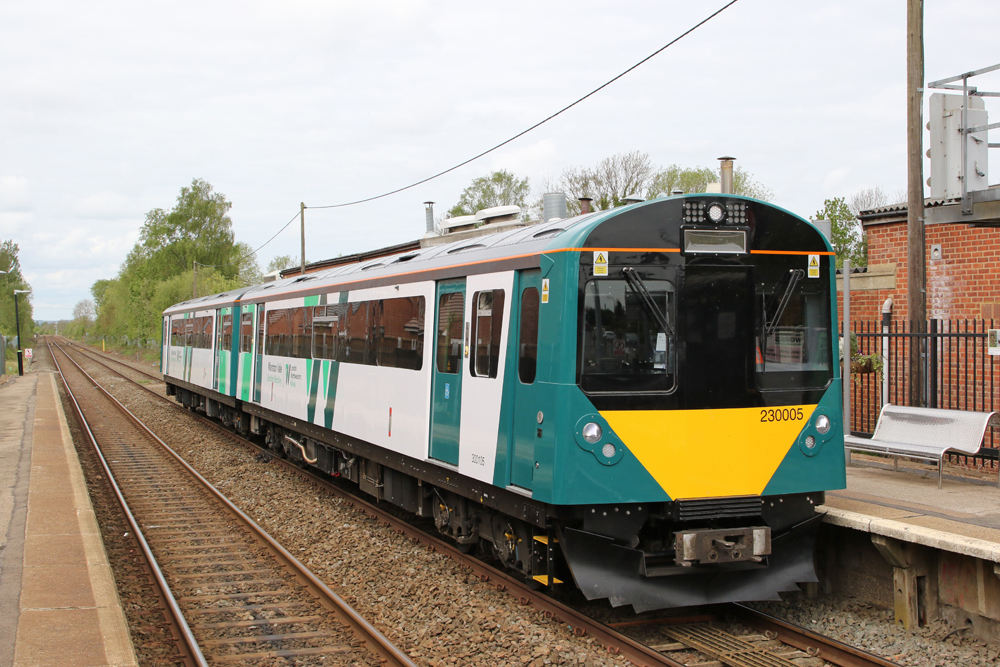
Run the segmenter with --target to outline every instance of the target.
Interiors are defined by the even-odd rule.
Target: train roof
[[[390,282],[392,278],[419,273],[433,274],[440,270],[491,263],[508,259],[528,259],[560,245],[554,241],[566,231],[608,212],[602,211],[564,219],[552,220],[539,224],[472,238],[467,238],[451,243],[421,248],[288,278],[252,287],[243,295],[242,300],[251,301],[266,298],[270,300],[279,295],[291,295],[306,291],[314,292],[318,289],[363,282],[368,283]]]

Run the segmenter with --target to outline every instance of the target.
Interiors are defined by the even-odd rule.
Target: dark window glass
[[[233,315],[231,314],[222,316],[221,338],[219,350],[231,351],[232,347],[233,325]]]
[[[389,367],[420,370],[422,365],[425,312],[425,297],[382,299],[379,316],[379,340],[378,365]]]
[[[193,318],[188,318],[184,320],[184,347],[192,347],[194,342],[194,336],[195,324]]]
[[[457,374],[460,369],[462,354],[464,310],[464,294],[456,292],[441,295],[439,300],[437,334],[437,370],[442,373]]]
[[[757,385],[762,389],[774,389],[808,387],[825,387],[832,378],[832,361],[827,281],[807,278],[802,269],[789,269],[786,262],[772,260],[771,262],[759,261],[756,271],[757,305],[757,325],[755,363]]]
[[[184,339],[184,320],[172,319],[171,324],[171,339],[170,344],[173,346],[183,346],[185,342]]]
[[[252,313],[247,312],[241,314],[240,335],[240,352],[251,352],[253,341],[253,317]]]
[[[496,378],[498,369],[504,305],[504,290],[478,291],[473,296],[474,310],[470,343],[473,347],[473,361],[472,374],[476,376]]]
[[[585,287],[582,334],[581,387],[587,392],[619,392],[669,391],[674,386],[675,356],[673,335],[662,329],[652,308],[658,309],[672,329],[676,327],[674,317],[674,288],[670,281],[643,278],[642,283],[652,300],[651,305],[623,279],[590,280]]]
[[[520,381],[525,384],[531,384],[535,381],[537,361],[537,348],[539,309],[539,294],[537,288],[531,287],[522,291],[521,301],[518,348],[518,373]]]
[[[342,360],[350,363],[367,364],[369,333],[369,301],[346,304],[346,345],[343,353]]]
[[[267,312],[267,332],[265,344],[266,355],[300,358],[309,358],[311,353],[312,324],[311,309],[301,308],[276,309]]]

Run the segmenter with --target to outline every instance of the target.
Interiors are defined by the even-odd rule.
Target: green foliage
[[[704,167],[684,168],[674,164],[662,170],[653,177],[647,193],[647,198],[651,199],[661,194],[670,194],[676,189],[680,189],[684,194],[705,192],[709,184],[721,182],[721,172]],[[751,174],[741,167],[736,167],[734,171],[734,193],[768,202],[773,196],[773,192],[755,180]]]
[[[14,290],[32,290],[22,274],[19,259],[19,246],[11,240],[0,241],[0,271],[7,271],[7,274],[0,274],[0,333],[13,342],[16,333]],[[31,300],[32,294],[17,294],[17,305],[16,312],[19,317],[22,341],[30,340],[36,331]]]
[[[228,213],[232,205],[223,194],[217,192],[204,180],[194,179],[189,187],[182,187],[173,210],[154,209],[148,213],[140,231],[140,238],[120,267],[116,278],[97,280],[91,288],[96,316],[91,327],[96,335],[134,340],[160,340],[162,311],[171,305],[192,298],[193,294],[203,296],[261,282],[261,272],[251,247],[244,242],[236,242]],[[80,319],[75,317],[73,327],[89,332]],[[196,287],[193,265],[198,262]]]
[[[264,275],[275,271],[279,271],[299,265],[300,260],[289,255],[278,255],[271,260],[264,271]]]
[[[852,267],[867,266],[867,240],[860,223],[843,197],[824,200],[824,208],[816,213],[814,220],[831,220],[831,227],[832,245],[836,254],[836,268],[842,268],[844,259],[849,259]]]
[[[524,202],[530,192],[529,179],[518,179],[514,174],[505,170],[492,172],[489,176],[476,178],[463,192],[459,199],[457,204],[448,211],[449,216],[454,217],[474,214],[480,210],[497,206],[516,205],[525,209]]]

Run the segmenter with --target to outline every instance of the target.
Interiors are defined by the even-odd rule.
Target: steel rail
[[[268,450],[230,430],[208,417],[187,410],[173,400],[129,378],[124,378],[171,406],[191,416],[237,443],[273,457],[275,461],[302,476],[320,488],[325,489],[359,507],[371,517],[470,568],[483,582],[494,581],[498,590],[507,590],[523,604],[530,604],[549,618],[569,624],[578,635],[589,635],[603,644],[612,652],[621,655],[637,665],[678,667],[682,664],[571,608],[532,589],[515,577],[463,553],[450,543],[417,528],[333,483],[315,472],[275,456]],[[724,605],[719,615],[731,614],[740,618],[749,626],[774,633],[780,641],[803,651],[809,651],[840,667],[899,667],[896,663],[740,604]],[[146,375],[122,361],[109,357],[109,360]],[[110,366],[87,355],[95,362],[115,372]],[[650,623],[656,624],[659,619],[649,619]],[[693,621],[705,621],[702,616]],[[665,623],[672,619],[661,619]]]
[[[320,601],[323,605],[348,626],[356,637],[366,644],[371,651],[379,656],[385,664],[401,667],[415,667],[414,663],[397,647],[317,577],[252,519],[244,513],[202,476],[130,411],[105,389],[64,351],[57,343],[57,348],[92,382],[95,387],[111,400],[125,416],[157,442],[159,446],[185,469],[241,523],[266,544],[281,563],[301,581]],[[138,531],[138,526],[133,523],[134,530]],[[106,472],[110,475],[110,469],[105,467]]]
[[[110,486],[141,550],[146,563],[153,575],[155,587],[168,612],[168,622],[176,639],[179,640],[183,660],[187,663],[203,667],[208,665],[192,632],[186,621],[158,564],[140,528],[125,499],[75,396],[68,383],[50,343],[46,340],[48,350],[69,398],[72,402],[80,424],[96,454]],[[183,648],[188,652],[185,656]]]
[[[840,667],[899,667],[896,663],[814,632],[810,630],[740,604],[733,604],[734,614],[749,626],[761,631],[772,632],[782,642],[808,652]]]

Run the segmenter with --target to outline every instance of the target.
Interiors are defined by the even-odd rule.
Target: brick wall
[[[927,315],[929,319],[1000,319],[1000,228],[974,227],[962,224],[935,224],[926,227]],[[907,238],[905,221],[883,224],[870,224],[866,229],[869,247],[869,265],[895,264],[895,286],[876,289],[859,289],[855,286],[859,274],[852,275],[851,320],[880,320],[882,303],[890,295],[893,299],[893,319],[905,321],[908,317],[907,296]],[[936,244],[942,245],[941,259],[931,259],[931,247]],[[842,295],[838,293],[838,308],[843,308]]]

